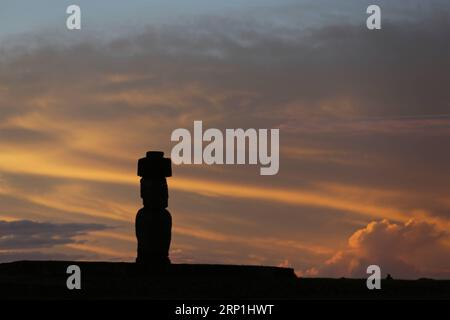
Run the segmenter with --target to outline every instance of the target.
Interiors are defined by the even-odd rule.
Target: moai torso
[[[163,157],[163,152],[147,152],[146,158],[139,159],[138,166],[138,174],[141,178],[140,183],[140,192],[144,207],[139,210],[136,217],[136,235],[138,243],[136,263],[145,264],[151,266],[160,266],[170,264],[169,253],[171,238],[172,219],[170,213],[166,209],[168,205],[168,190],[166,178],[171,176],[171,159]]]

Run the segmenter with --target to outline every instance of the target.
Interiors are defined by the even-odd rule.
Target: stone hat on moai
[[[164,158],[164,153],[159,151],[148,151],[146,157],[138,160],[138,170],[137,175],[141,177],[140,186],[141,197],[144,203],[144,207],[166,208],[168,205],[168,190],[166,177],[172,177],[171,158]]]
[[[158,151],[150,151],[146,153],[146,157],[138,160],[138,170],[137,175],[143,178],[163,178],[172,176],[171,159],[169,158],[164,158],[164,152]]]

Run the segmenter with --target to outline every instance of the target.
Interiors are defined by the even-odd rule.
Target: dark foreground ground
[[[367,290],[365,279],[341,279],[297,278],[292,269],[284,268],[252,266],[217,265],[196,265],[176,264],[165,270],[147,272],[140,269],[132,263],[80,262],[56,261],[24,261],[0,264],[0,299],[50,299],[54,298],[63,299],[220,299],[352,299],[356,298],[369,299],[450,299],[450,280],[432,280],[424,279],[412,281],[400,280],[382,280],[382,290]],[[73,263],[81,268],[82,290],[68,290],[66,286],[67,277],[66,268]]]

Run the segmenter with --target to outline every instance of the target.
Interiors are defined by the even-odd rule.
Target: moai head
[[[166,208],[168,205],[168,190],[166,178],[172,176],[171,159],[169,158],[164,158],[164,153],[159,151],[148,151],[145,158],[138,159],[138,170],[137,174],[141,177],[140,184],[140,191],[143,202],[145,208]]]

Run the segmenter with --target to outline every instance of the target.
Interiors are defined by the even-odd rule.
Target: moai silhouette
[[[136,262],[140,264],[156,267],[166,266],[170,264],[169,253],[171,238],[172,218],[170,212],[166,209],[168,205],[168,190],[166,178],[172,176],[171,163],[171,158],[164,158],[164,153],[157,151],[151,151],[147,153],[145,158],[138,159],[138,174],[141,178],[140,183],[140,193],[143,200],[143,207],[137,212],[135,227],[138,244],[137,249],[137,257]]]

